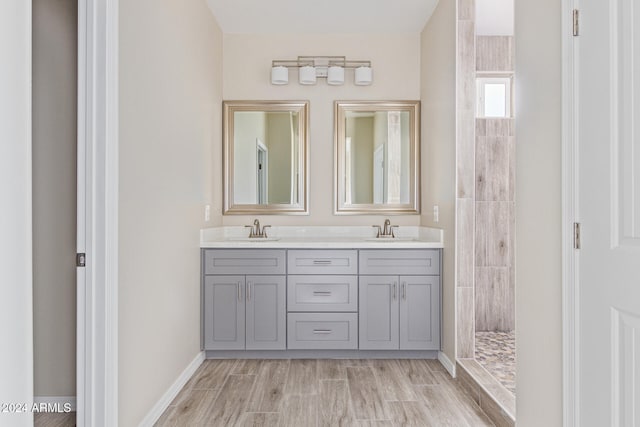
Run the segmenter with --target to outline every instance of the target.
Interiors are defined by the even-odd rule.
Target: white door
[[[78,80],[77,225],[77,251],[86,254],[86,267],[79,267],[77,273],[77,413],[76,422],[78,427],[117,426],[118,414],[118,291],[118,222],[118,138],[117,19],[118,15],[117,0],[78,0]]]
[[[33,383],[32,260],[32,195],[31,190],[32,174],[31,123],[31,83],[32,27],[31,2],[20,0],[2,0],[0,4],[0,109],[0,324],[3,330],[0,345],[0,426],[22,427],[33,426],[33,414],[29,411],[34,392]]]
[[[380,145],[374,150],[373,159],[373,177],[374,175],[373,184],[373,204],[385,204],[385,170],[384,145]]]
[[[579,426],[640,426],[640,107],[640,9],[637,0],[580,1],[580,35],[573,40],[578,53],[577,70],[579,100],[577,104],[578,180],[578,215],[581,226],[581,245],[578,268],[579,391],[578,400]]]
[[[87,331],[87,323],[90,317],[91,297],[90,292],[87,292],[87,268],[81,265],[83,260],[86,266],[87,239],[90,235],[87,231],[87,176],[91,176],[91,162],[87,162],[86,137],[86,83],[86,58],[83,54],[86,41],[86,22],[81,18],[86,12],[84,8],[85,4],[81,0],[78,4],[78,86],[77,154],[76,165],[77,184],[76,207],[77,211],[76,240],[77,259],[76,268],[76,303],[77,307],[76,318],[76,421],[79,427],[88,426],[91,422],[91,387],[90,344],[90,327]]]
[[[257,204],[268,204],[268,150],[265,144],[264,144],[257,138],[256,150],[257,154],[256,158],[257,160],[256,168],[257,184]]]

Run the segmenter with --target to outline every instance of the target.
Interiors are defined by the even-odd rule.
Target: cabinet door
[[[400,348],[407,350],[440,350],[440,276],[401,276],[399,296],[400,300]]]
[[[205,275],[282,275],[286,273],[286,251],[274,249],[204,249],[203,258],[203,267]]]
[[[399,307],[398,296],[399,291],[398,276],[360,276],[359,281],[359,348],[372,350],[393,349],[399,349]]]
[[[369,275],[381,274],[392,275],[440,275],[440,249],[373,249],[359,251],[359,270],[360,274]]]
[[[340,349],[358,349],[357,313],[313,313],[288,313],[288,340],[287,345],[289,349],[304,349],[308,350],[327,349],[331,350]]]
[[[204,291],[204,342],[206,350],[240,350],[245,348],[245,310],[244,295],[245,281],[244,276],[205,276]]]
[[[319,250],[289,250],[287,269],[289,274],[293,274],[308,275],[313,274],[354,275],[358,273],[358,254],[357,250],[350,250],[323,249]]]
[[[287,306],[289,312],[357,312],[358,308],[357,293],[358,295],[358,277],[354,275],[288,275],[287,291],[288,295]]]
[[[286,276],[246,276],[246,350],[286,350]]]

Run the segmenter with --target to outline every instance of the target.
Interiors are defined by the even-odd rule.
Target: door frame
[[[79,80],[78,95],[78,136],[86,145],[87,159],[91,159],[93,168],[86,178],[87,200],[87,250],[86,289],[95,290],[102,286],[104,297],[92,300],[93,306],[78,301],[78,425],[117,425],[118,407],[118,172],[118,0],[79,0],[78,32],[78,76]],[[573,223],[579,221],[578,202],[577,114],[576,110],[578,98],[577,41],[572,35],[572,10],[579,8],[578,0],[562,1],[562,214],[563,372],[563,426],[579,426],[579,313],[577,304],[579,287],[578,267],[580,258],[573,246]],[[80,419],[81,410],[90,418]],[[100,355],[100,348],[104,349],[104,357],[95,358]]]
[[[579,139],[578,131],[579,73],[579,38],[573,35],[573,10],[579,8],[579,0],[562,1],[561,19],[562,43],[562,310],[563,336],[562,340],[563,352],[563,427],[580,426],[579,410],[580,406],[579,381],[580,363],[579,344],[579,250],[574,249],[574,223],[579,223],[579,159],[578,155]]]
[[[256,178],[257,186],[256,184],[257,201],[260,205],[264,200],[264,204],[268,204],[268,148],[259,138],[256,138]]]
[[[86,267],[79,269],[77,310],[77,425],[102,427],[118,425],[118,0],[78,0],[78,220],[78,252],[86,252]]]

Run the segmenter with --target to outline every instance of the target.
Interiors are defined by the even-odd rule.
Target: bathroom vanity
[[[440,349],[441,231],[422,227],[400,227],[394,238],[376,238],[370,227],[275,227],[268,238],[246,238],[247,232],[243,227],[222,227],[203,230],[201,235],[202,291],[202,346],[209,357],[233,350],[235,357],[250,357],[274,350],[282,357],[321,351],[327,356],[395,350],[389,357],[401,351],[436,351]]]

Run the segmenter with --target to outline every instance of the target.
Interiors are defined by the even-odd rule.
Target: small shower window
[[[505,77],[483,77],[477,78],[477,117],[490,117],[503,118],[512,117],[512,78],[507,76]]]

